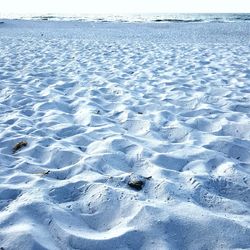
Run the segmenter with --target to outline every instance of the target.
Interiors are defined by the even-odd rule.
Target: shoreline
[[[72,39],[81,39],[97,41],[129,41],[129,40],[151,42],[155,43],[176,44],[232,44],[232,43],[245,45],[249,44],[250,38],[250,22],[222,23],[124,23],[102,22],[61,21],[44,21],[22,20],[5,20],[5,23],[1,25],[0,34],[3,38],[11,37],[15,38],[17,36],[34,38],[41,37],[41,33],[45,35],[42,39],[55,39],[59,38]]]

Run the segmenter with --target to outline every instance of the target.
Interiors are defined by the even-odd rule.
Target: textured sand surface
[[[174,25],[99,24],[71,22],[53,22],[7,21],[0,27],[0,246],[4,249],[151,249],[250,249],[250,69],[249,24],[190,24]],[[144,185],[140,191],[127,184],[132,180],[141,180]],[[13,147],[22,140],[28,144],[13,153]]]

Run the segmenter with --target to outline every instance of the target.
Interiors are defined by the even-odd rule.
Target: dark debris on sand
[[[13,153],[17,153],[16,152],[24,147],[26,147],[28,145],[27,141],[21,141],[17,143],[13,148]]]
[[[145,184],[142,180],[130,180],[128,183],[128,184],[130,187],[139,191],[142,189]]]
[[[132,175],[131,177],[130,175],[130,178],[128,182],[128,186],[129,186],[134,189],[138,191],[142,190],[143,186],[144,187],[146,180],[148,180],[152,178],[151,176],[149,177],[145,177]]]

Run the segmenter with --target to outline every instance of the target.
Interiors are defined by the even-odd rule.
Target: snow
[[[0,27],[0,226],[0,246],[4,249],[188,249],[250,249],[250,170],[250,85],[249,54],[250,23],[216,23],[156,24],[112,23],[5,20]],[[13,152],[15,144],[27,141],[18,150]],[[134,189],[130,181],[137,182]],[[138,182],[143,184],[137,190]]]

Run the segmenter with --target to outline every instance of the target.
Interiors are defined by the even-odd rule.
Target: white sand
[[[7,21],[0,28],[0,247],[5,250],[28,249],[195,249],[250,249],[250,69],[249,24],[139,24],[101,24],[73,22]],[[142,180],[145,184],[139,192],[127,185],[131,178]],[[19,141],[27,141],[28,145],[13,154],[12,149]]]

